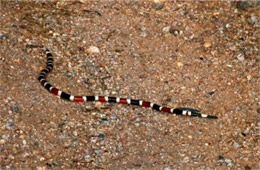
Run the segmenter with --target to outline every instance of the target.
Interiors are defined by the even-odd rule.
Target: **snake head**
[[[175,108],[173,112],[174,113],[179,115],[183,115],[196,117],[200,117],[213,119],[217,119],[217,116],[209,115],[200,113],[200,111],[196,109],[189,108],[183,107],[179,108]]]

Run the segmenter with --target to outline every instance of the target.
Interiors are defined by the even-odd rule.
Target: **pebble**
[[[70,72],[66,74],[66,77],[71,78],[69,77],[74,77],[75,73],[74,72]]]
[[[189,161],[189,157],[186,157],[182,160],[180,161],[183,163],[188,163]]]
[[[103,139],[105,136],[106,135],[102,132],[101,131],[98,135],[98,137]]]
[[[250,132],[250,128],[248,127],[246,130],[245,129],[243,133],[246,135]]]
[[[93,152],[97,153],[101,153],[102,151],[102,149],[95,149],[95,151]]]
[[[93,53],[100,53],[100,51],[98,47],[94,46],[90,46],[87,50],[87,52],[95,54]]]
[[[207,48],[211,47],[211,43],[209,42],[205,42],[204,45],[205,48]]]
[[[22,141],[23,145],[26,145],[28,143],[26,142],[28,141],[24,140]]]
[[[249,22],[252,24],[256,24],[258,21],[257,17],[253,14],[252,13],[249,19]]]
[[[246,137],[247,136],[243,131],[242,134],[241,132],[242,136]]]
[[[185,65],[181,62],[177,62],[177,66],[181,67]]]
[[[236,148],[240,147],[240,146],[237,142],[233,142],[233,146]]]
[[[230,159],[225,159],[224,157],[220,155],[218,158],[219,160],[219,162],[224,163],[228,166],[230,167],[233,166],[232,160]]]
[[[222,155],[219,155],[218,158],[220,162],[223,162],[224,158]]]
[[[257,108],[256,112],[257,110],[257,114],[258,112],[260,115],[260,108]]]
[[[53,37],[59,37],[61,35],[59,33],[55,32],[54,34],[53,32]]]
[[[101,118],[102,122],[105,124],[109,124],[109,122],[107,118]]]
[[[11,136],[7,133],[5,134],[3,134],[2,137],[4,139],[9,140],[7,139]]]
[[[232,166],[233,164],[231,159],[225,159],[224,161],[227,165],[228,166]]]
[[[140,36],[143,37],[147,37],[147,33],[146,32],[142,32]]]
[[[175,28],[171,27],[169,31],[171,34],[178,35],[180,32],[181,31]]]
[[[206,93],[209,95],[213,95],[214,94],[216,90],[215,89],[209,92]]]
[[[23,157],[27,157],[31,155],[27,152],[26,151],[23,155]]]
[[[8,35],[1,33],[0,34],[0,39],[4,40],[8,38]]]
[[[220,34],[223,34],[224,32],[224,28],[223,27],[219,27],[218,29]]]
[[[140,30],[141,28],[141,31],[145,31],[146,29],[146,27],[145,26],[141,26]]]
[[[87,149],[86,148],[85,153],[86,153],[85,158],[87,158],[87,159],[91,157],[91,154],[89,150]]]
[[[9,119],[6,124],[5,126],[7,129],[11,129],[12,127],[13,125],[14,127],[14,121],[11,119]]]
[[[252,76],[251,75],[247,75],[247,79],[249,82],[252,78]]]
[[[170,167],[167,167],[163,168],[163,170],[171,170],[171,168]]]
[[[152,7],[156,10],[161,10],[164,6],[164,4],[160,3],[155,3],[155,5],[154,3]]]
[[[231,26],[232,25],[228,23],[224,26],[227,28],[230,28]]]
[[[77,131],[73,131],[73,135],[75,136],[79,136],[78,135]]]
[[[44,161],[46,159],[44,157],[40,157],[40,161]]]
[[[169,26],[164,27],[162,28],[162,32],[169,32],[171,27]]]
[[[16,113],[20,111],[18,110],[20,110],[18,106],[14,105],[13,104],[10,108],[12,112],[16,112]]]
[[[45,23],[45,27],[48,28],[50,27],[50,23],[46,22],[48,23]]]
[[[244,61],[245,57],[245,55],[241,53],[237,55],[237,59],[240,61]]]
[[[0,142],[0,144],[5,144],[6,142],[6,140],[5,139],[1,139]]]
[[[70,51],[66,51],[64,52],[66,56],[71,56],[71,55]]]

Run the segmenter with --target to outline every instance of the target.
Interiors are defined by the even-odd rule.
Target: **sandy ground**
[[[231,2],[174,2],[166,1],[157,5],[151,1],[91,1],[41,2],[1,1],[0,19],[0,115],[0,169],[26,168],[39,169],[83,168],[94,169],[212,169],[260,169],[260,48],[260,7]],[[42,46],[50,49],[54,56],[55,68],[47,78],[54,86],[76,95],[108,95],[141,99],[171,107],[190,107],[199,109],[202,113],[216,115],[219,119],[213,120],[163,114],[150,109],[117,104],[95,103],[75,103],[64,101],[49,93],[38,83],[37,77],[41,69],[45,67],[46,57]],[[97,47],[100,52],[96,54],[88,50],[91,45]]]

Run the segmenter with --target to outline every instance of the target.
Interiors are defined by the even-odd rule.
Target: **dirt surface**
[[[41,2],[1,1],[0,19],[0,77],[0,169],[26,168],[49,169],[85,168],[94,169],[167,169],[260,169],[260,53],[260,20],[259,7],[232,2],[172,2],[168,1],[157,3],[150,1],[93,1]],[[169,115],[145,108],[117,104],[95,103],[74,103],[62,100],[51,94],[39,84],[37,77],[41,69],[45,67],[46,57],[42,46],[50,49],[54,56],[55,68],[48,76],[48,80],[58,88],[76,95],[108,95],[141,99],[171,107],[190,107],[198,109],[203,113],[219,116],[218,120]],[[95,46],[94,51],[88,47]]]

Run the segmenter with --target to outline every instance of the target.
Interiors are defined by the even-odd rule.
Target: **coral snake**
[[[51,53],[47,48],[46,50],[47,60],[47,64],[45,68],[40,72],[38,79],[43,87],[49,91],[51,93],[58,96],[63,99],[76,102],[96,101],[103,102],[109,102],[114,103],[127,104],[151,108],[155,110],[172,114],[189,116],[198,117],[208,118],[213,119],[217,119],[217,116],[209,115],[200,113],[200,111],[195,109],[183,107],[177,108],[172,108],[164,107],[154,103],[146,101],[140,100],[123,98],[106,96],[75,96],[60,90],[51,85],[46,79],[47,74],[52,71],[53,67],[53,57]]]

